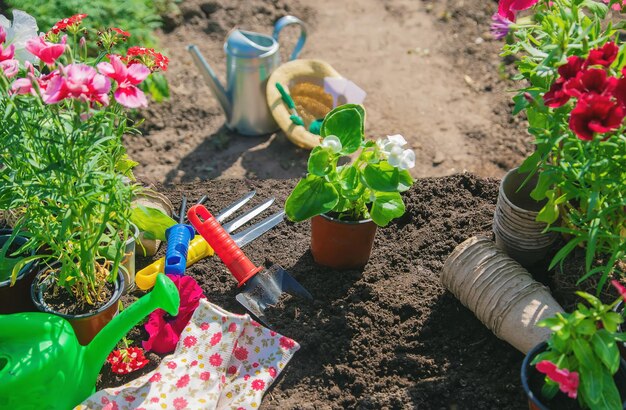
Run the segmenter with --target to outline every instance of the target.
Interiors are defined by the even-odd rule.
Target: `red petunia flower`
[[[570,128],[577,136],[580,140],[592,140],[595,133],[605,133],[619,128],[625,116],[625,112],[621,105],[613,101],[607,96],[589,94],[578,100],[576,107],[572,110],[569,123]]]
[[[559,77],[557,79],[552,85],[549,91],[544,94],[544,101],[545,105],[552,108],[557,108],[562,106],[569,101],[570,97],[564,90],[565,85],[570,81],[575,79],[580,72],[585,68],[585,60],[577,56],[570,56],[567,61],[568,62],[558,68]]]
[[[569,398],[576,399],[577,397],[577,391],[579,384],[579,374],[576,372],[571,372],[566,369],[559,369],[554,363],[544,360],[536,364],[536,369],[540,372],[547,375],[548,378],[559,384],[559,387],[562,392],[567,394]]]
[[[498,14],[503,17],[505,17],[510,21],[514,22],[516,17],[516,12],[528,9],[538,2],[538,0],[500,0],[498,10]]]
[[[613,42],[607,42],[603,47],[596,49],[590,51],[588,56],[587,63],[589,66],[600,65],[605,67],[609,67],[615,60],[619,51],[619,47]]]
[[[564,83],[563,88],[563,92],[568,95],[577,98],[579,98],[586,94],[611,95],[616,87],[618,81],[617,78],[611,76],[607,78],[607,73],[602,69],[587,69],[589,70],[580,71],[575,78],[571,79]]]
[[[149,339],[143,342],[144,349],[148,351],[153,351],[160,354],[169,353],[174,350],[182,332],[189,321],[195,310],[198,306],[201,299],[206,299],[201,288],[191,276],[167,275],[172,280],[178,289],[180,296],[180,306],[178,315],[173,317],[169,316],[164,310],[158,309],[151,313],[147,322],[145,328],[149,335]]]
[[[107,358],[107,362],[111,364],[112,372],[119,374],[127,374],[144,367],[149,361],[145,358],[143,349],[136,347],[131,347],[112,351]]]
[[[622,71],[622,78],[618,79],[615,89],[613,91],[613,95],[622,107],[626,108],[626,67]]]

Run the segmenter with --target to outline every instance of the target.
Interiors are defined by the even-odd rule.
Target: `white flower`
[[[334,153],[338,153],[342,150],[342,146],[341,142],[337,136],[333,135],[328,135],[330,136],[325,137],[320,145],[324,148],[329,149]]]
[[[401,170],[404,170],[412,168],[415,166],[415,153],[410,149],[402,149],[401,146],[395,145],[391,150],[388,159],[388,163],[393,166]]]
[[[39,59],[26,50],[26,42],[30,39],[39,37],[37,35],[38,27],[35,18],[24,12],[19,10],[13,10],[13,20],[12,24],[7,18],[0,14],[0,25],[6,30],[6,41],[5,45],[15,45],[15,56],[14,58],[22,62],[28,61],[32,63],[37,63]]]
[[[402,135],[398,134],[394,135],[388,136],[384,139],[380,139],[376,142],[379,148],[386,156],[390,155],[391,151],[392,151],[393,147],[403,147],[407,142]]]

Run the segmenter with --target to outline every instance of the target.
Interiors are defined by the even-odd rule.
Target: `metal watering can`
[[[124,335],[137,323],[154,310],[160,307],[173,316],[177,314],[180,302],[179,293],[173,282],[161,273],[153,290],[123,311],[104,327],[87,346],[80,345],[69,322],[56,315],[41,313],[21,313],[9,315],[0,315],[0,409],[25,410],[67,410],[79,404],[93,393],[98,374],[110,352]]]
[[[303,21],[293,16],[284,16],[276,22],[272,36],[237,29],[233,29],[229,34],[224,45],[224,49],[227,56],[227,84],[226,89],[222,86],[215,73],[200,53],[196,45],[189,45],[187,49],[191,53],[193,60],[222,107],[227,117],[226,126],[244,135],[260,135],[274,132],[278,127],[267,105],[266,96],[266,82],[272,71],[280,65],[280,58],[278,38],[280,31],[287,25],[296,24],[300,26],[301,32],[299,39],[291,55],[290,60],[297,58],[306,40],[306,31]]]

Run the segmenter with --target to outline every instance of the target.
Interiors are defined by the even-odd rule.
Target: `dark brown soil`
[[[287,299],[267,316],[277,331],[297,340],[302,347],[264,399],[263,407],[280,409],[303,408],[414,408],[521,409],[526,407],[519,377],[523,355],[491,333],[439,283],[439,274],[444,261],[457,244],[476,234],[489,234],[499,181],[464,174],[447,177],[422,179],[405,195],[406,215],[378,231],[370,263],[361,271],[335,271],[314,265],[309,248],[309,222],[298,224],[284,222],[243,249],[250,259],[258,264],[277,263],[286,269],[315,296],[315,301],[311,303],[297,299]],[[271,195],[276,196],[278,202],[268,212],[276,211],[295,184],[296,180],[217,180],[162,189],[176,204],[183,193],[192,201],[208,193],[207,207],[215,212],[249,190],[256,189],[255,203]],[[199,282],[209,300],[233,312],[244,313],[243,308],[235,301],[236,282],[217,258],[211,258],[192,266],[187,272]],[[104,366],[98,388],[118,385],[137,377],[140,373],[119,377],[112,374],[109,366]],[[138,345],[146,336],[142,326],[136,326],[128,336]],[[153,369],[160,357],[150,354],[151,363],[142,372]],[[150,261],[145,259],[137,261],[138,269]],[[142,292],[137,292],[126,298],[127,303]]]

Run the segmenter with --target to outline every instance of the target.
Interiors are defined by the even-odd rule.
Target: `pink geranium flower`
[[[559,384],[560,390],[568,395],[568,397],[575,399],[577,398],[577,391],[579,384],[579,374],[576,372],[571,372],[566,369],[559,369],[554,363],[544,360],[536,364],[536,369],[540,372],[547,375],[548,378]]]
[[[140,84],[151,72],[145,65],[138,63],[128,67],[120,60],[119,56],[111,55],[109,57],[111,63],[103,62],[98,64],[98,70],[103,74],[117,82],[118,87],[114,94],[115,99],[125,107],[132,108],[147,107],[147,100],[144,93],[136,85]]]
[[[162,309],[158,309],[151,313],[147,322],[145,328],[149,335],[149,339],[143,342],[143,346],[145,350],[151,350],[159,354],[169,353],[174,350],[182,332],[199,304],[199,301],[206,298],[203,294],[202,290],[195,280],[189,276],[167,275],[174,283],[178,289],[180,294],[180,303],[179,314],[173,317],[169,315]]]
[[[0,61],[0,69],[4,74],[7,78],[11,78],[18,74],[19,68],[19,64],[18,60],[13,59],[9,59],[11,60]]]
[[[87,102],[96,102],[106,106],[109,102],[109,98],[108,93],[110,89],[111,85],[109,80],[97,72],[93,67],[83,64],[71,64],[66,67],[60,67],[58,73],[50,78],[42,91],[42,97],[45,103],[50,104],[55,104],[67,98],[72,98]]]
[[[44,37],[40,37],[29,39],[26,43],[26,50],[37,57],[43,62],[49,65],[51,65],[64,53],[66,45],[67,37],[63,36],[60,44],[45,41]]]
[[[0,61],[4,61],[13,59],[15,51],[15,46],[11,45],[7,47],[0,45]]]

